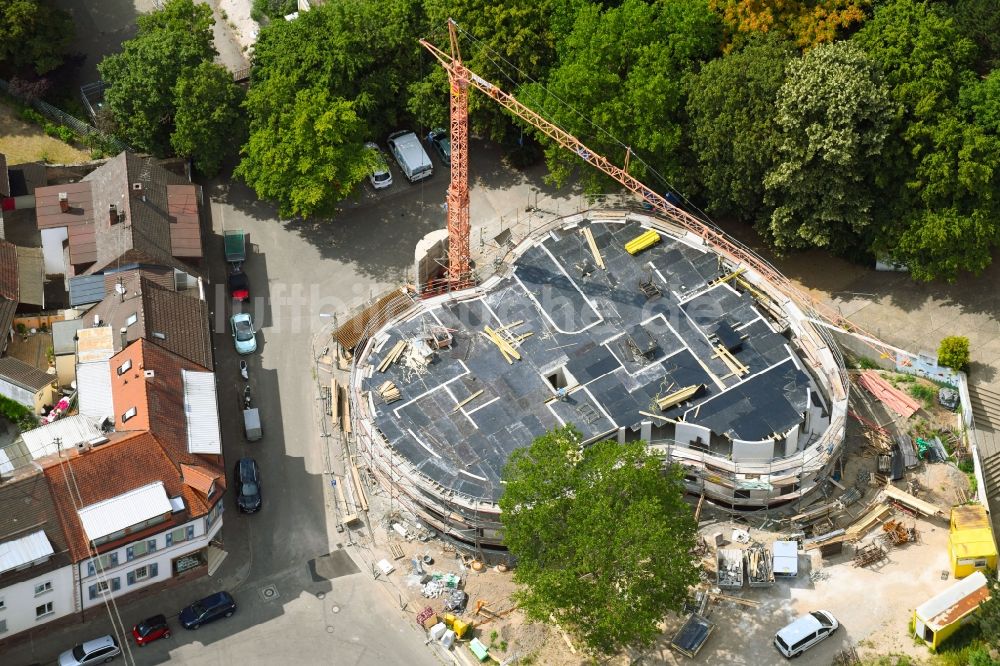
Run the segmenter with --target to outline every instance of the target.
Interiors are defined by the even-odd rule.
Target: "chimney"
[[[120,330],[121,345],[122,349],[126,348],[127,344],[127,327],[122,327]]]
[[[110,224],[114,225],[118,223],[119,219],[117,208],[117,206],[115,203],[111,203],[109,207],[109,214]]]
[[[65,213],[69,211],[68,192],[61,192],[58,194],[58,198],[61,212]]]

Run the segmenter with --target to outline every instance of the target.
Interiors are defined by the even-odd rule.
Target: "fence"
[[[12,90],[7,81],[0,79],[0,91],[21,103],[29,105],[46,117],[69,128],[82,138],[93,136],[99,138],[106,147],[113,148],[116,153],[130,149],[127,144],[116,138],[105,134],[96,128],[42,100],[25,98]]]

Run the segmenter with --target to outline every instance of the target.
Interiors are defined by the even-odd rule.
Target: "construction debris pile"
[[[761,544],[755,544],[745,550],[745,558],[747,566],[747,574],[750,587],[761,587],[770,586],[774,581],[773,561],[771,551],[765,546]]]
[[[737,589],[743,587],[743,552],[738,549],[719,549],[717,552],[717,585],[721,588],[733,588]]]

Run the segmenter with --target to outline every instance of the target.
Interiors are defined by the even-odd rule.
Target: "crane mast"
[[[422,38],[419,42],[437,59],[448,74],[450,82],[452,167],[448,198],[449,264],[448,276],[453,289],[472,285],[471,260],[469,243],[470,229],[468,186],[468,87],[474,87],[584,161],[601,171],[644,200],[658,213],[698,237],[737,264],[746,265],[778,287],[801,305],[811,309],[834,327],[867,337],[866,343],[884,357],[894,357],[895,350],[859,327],[832,308],[805,293],[767,262],[717,229],[679,208],[603,156],[587,147],[583,142],[520,102],[514,97],[470,70],[463,64],[459,50],[456,21],[448,19],[451,54]]]

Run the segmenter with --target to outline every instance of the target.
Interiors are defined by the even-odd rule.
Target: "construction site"
[[[683,614],[664,620],[664,639],[646,654],[663,664],[693,659],[709,663],[764,663],[777,657],[766,637],[800,613],[826,607],[850,630],[809,653],[820,663],[860,663],[861,657],[898,650],[915,658],[947,637],[977,608],[966,600],[983,598],[983,587],[963,580],[997,563],[965,377],[922,355],[888,346],[814,300],[753,252],[672,203],[462,65],[453,24],[451,54],[423,42],[445,67],[452,83],[452,163],[447,232],[430,235],[415,251],[415,283],[387,292],[356,313],[333,334],[348,378],[333,382],[328,401],[347,442],[353,481],[339,486],[338,513],[346,529],[368,508],[368,496],[381,507],[376,540],[387,555],[378,565],[385,577],[396,569],[391,560],[410,560],[413,570],[401,577],[414,599],[448,597],[444,604],[428,601],[416,621],[452,642],[473,625],[496,621],[492,637],[546,663],[581,663],[567,634],[556,648],[541,636],[562,632],[556,627],[528,628],[510,600],[512,561],[503,545],[499,508],[503,469],[512,452],[553,428],[571,423],[589,442],[642,440],[668,464],[679,464],[700,534],[695,556],[703,576]],[[581,210],[495,235],[492,253],[473,256],[469,239],[466,97],[472,86],[618,182],[624,194],[616,206]],[[489,651],[479,642],[470,648],[477,657]],[[917,643],[905,635],[908,621],[915,628]]]

